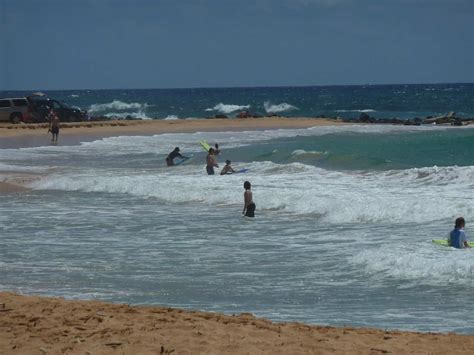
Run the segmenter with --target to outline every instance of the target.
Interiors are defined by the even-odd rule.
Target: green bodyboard
[[[448,243],[449,242],[445,239],[440,239],[442,240],[432,240],[433,243],[438,245],[445,246],[449,246]]]
[[[203,149],[207,152],[209,152],[209,149],[212,147],[207,143],[208,142],[204,140],[199,142]]]

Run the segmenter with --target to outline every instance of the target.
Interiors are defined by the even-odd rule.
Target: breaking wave
[[[219,103],[212,108],[208,108],[204,111],[216,111],[222,113],[227,114],[240,110],[245,110],[250,108],[250,105],[239,105],[227,104]]]
[[[287,103],[282,103],[275,105],[274,105],[269,102],[265,102],[264,105],[265,111],[268,113],[277,113],[281,112],[294,110],[298,110],[299,109],[295,106],[291,105]]]
[[[108,103],[100,104],[95,104],[91,105],[88,111],[90,115],[100,115],[111,118],[129,118],[127,117],[145,119],[150,119],[152,118],[146,115],[146,110],[149,105],[145,103],[144,104],[138,103],[128,103],[117,100]]]
[[[89,109],[89,113],[110,113],[107,111],[114,110],[118,111],[135,110],[145,110],[148,106],[147,104],[135,103],[128,103],[117,100],[115,100],[109,103],[99,104],[95,104],[91,105]]]

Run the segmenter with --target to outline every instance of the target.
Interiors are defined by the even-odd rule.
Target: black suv
[[[67,122],[84,121],[88,119],[87,112],[77,108],[71,107],[64,103],[54,99],[51,99],[44,95],[32,95],[27,97],[27,99],[32,109],[34,117],[34,121],[39,122],[46,122],[48,114],[51,108],[55,111],[61,122]]]

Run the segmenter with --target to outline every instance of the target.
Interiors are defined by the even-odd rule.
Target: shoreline
[[[360,353],[369,354],[414,352],[420,354],[436,353],[467,354],[474,352],[474,335],[465,335],[450,333],[425,333],[393,330],[387,331],[381,329],[308,325],[296,322],[277,323],[246,313],[234,315],[152,306],[134,306],[97,301],[67,300],[60,298],[21,295],[10,292],[0,292],[0,348],[11,354],[38,353],[124,354],[165,354],[202,353],[213,354],[230,353],[301,354],[305,353],[334,354]]]
[[[296,117],[292,118],[278,117],[265,117],[263,118],[228,119],[199,119],[177,120],[139,120],[97,121],[62,123],[59,138],[59,145],[75,145],[81,142],[122,135],[149,135],[171,133],[193,133],[203,131],[233,131],[256,130],[287,129],[308,128],[317,126],[338,125],[345,125],[349,123],[323,118],[310,118]],[[0,127],[0,149],[7,148],[33,147],[50,144],[50,136],[47,124],[18,124],[2,123]]]

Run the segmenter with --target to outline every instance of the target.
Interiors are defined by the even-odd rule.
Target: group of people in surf
[[[448,240],[448,245],[457,248],[468,248],[470,247],[467,241],[466,235],[464,231],[465,224],[465,220],[462,216],[456,219],[454,228],[450,233]],[[244,181],[244,204],[243,215],[250,217],[254,217],[256,206],[252,199],[251,183],[248,181]],[[206,158],[206,171],[208,175],[215,175],[214,168],[218,168],[217,157],[221,152],[217,143],[214,146],[209,148]],[[174,158],[189,159],[181,154],[178,146],[167,156],[166,160],[167,166],[174,166]],[[220,175],[232,174],[236,171],[231,166],[231,161],[226,159],[226,164],[221,171]]]
[[[253,202],[253,198],[251,188],[251,184],[249,181],[245,181],[243,187],[244,185],[244,206],[242,214],[248,217],[254,217],[255,215],[256,204]],[[218,168],[217,157],[220,153],[219,145],[216,143],[214,146],[209,148],[208,153],[206,157],[206,171],[208,175],[215,175],[214,168]],[[183,156],[180,152],[180,148],[176,147],[172,152],[170,152],[166,158],[166,163],[168,167],[175,166],[174,159],[178,158],[188,160],[190,157]],[[226,164],[221,171],[219,175],[225,175],[237,172],[232,168],[230,160],[226,160]]]
[[[219,166],[217,162],[217,157],[220,153],[219,145],[216,143],[214,147],[210,147],[208,151],[208,155],[206,157],[206,171],[208,175],[215,175],[215,171],[214,168],[218,168]],[[180,152],[180,148],[176,147],[173,151],[169,153],[166,159],[166,163],[168,167],[175,165],[174,159],[178,158],[186,160],[190,158],[190,157],[183,156]],[[236,172],[231,165],[231,160],[226,160],[226,164],[221,171],[219,175],[224,175],[231,174]]]

